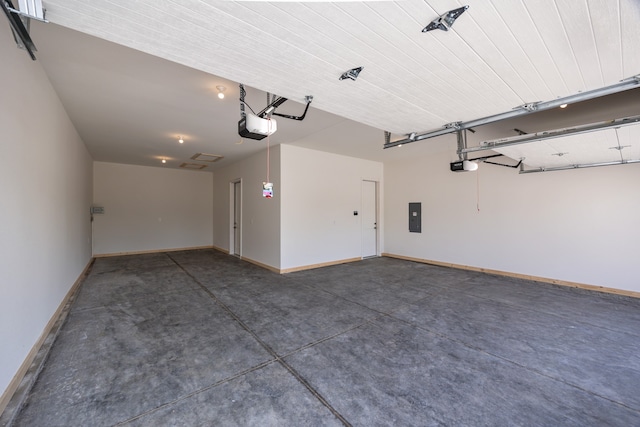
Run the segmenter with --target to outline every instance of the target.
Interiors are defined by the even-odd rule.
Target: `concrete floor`
[[[380,258],[280,276],[214,250],[203,250],[97,259],[79,294],[21,411],[13,419],[14,426],[164,426],[168,425],[357,426],[640,426],[640,300],[384,258]]]

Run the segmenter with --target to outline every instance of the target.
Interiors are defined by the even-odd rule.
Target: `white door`
[[[377,183],[374,181],[362,181],[362,206],[361,210],[362,242],[362,258],[378,256],[377,240],[378,242],[377,221]]]
[[[233,248],[232,253],[237,256],[241,256],[241,229],[242,225],[241,204],[241,181],[233,182]]]

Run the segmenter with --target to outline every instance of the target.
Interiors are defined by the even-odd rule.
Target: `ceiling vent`
[[[222,159],[225,156],[211,154],[201,153],[196,153],[190,158],[197,161],[200,161],[207,162],[211,163],[216,162]]]
[[[181,168],[196,170],[200,170],[207,167],[207,165],[203,164],[187,163],[185,162],[180,165]]]

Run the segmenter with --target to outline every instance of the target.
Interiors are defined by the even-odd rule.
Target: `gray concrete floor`
[[[353,426],[640,426],[640,300],[385,258],[380,258],[280,276],[214,250],[203,250],[97,259],[83,285],[34,385],[12,424],[16,426],[164,426],[168,425]]]

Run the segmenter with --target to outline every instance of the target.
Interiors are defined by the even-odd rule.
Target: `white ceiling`
[[[206,171],[229,164],[265,148],[268,140],[241,139],[237,131],[237,123],[240,118],[239,91],[237,83],[147,54],[52,24],[32,23],[32,35],[38,46],[37,58],[45,69],[73,122],[95,160],[118,163],[158,166],[163,158],[167,160],[165,167],[177,167],[197,153],[223,155],[224,159],[208,166]],[[304,122],[279,119],[279,130],[270,139],[270,144],[327,142],[332,145],[337,141],[361,141],[357,136],[364,136],[364,141],[375,140],[377,148],[382,148],[383,132],[316,109],[310,109]],[[266,105],[266,93],[247,87],[247,102],[257,111]],[[299,115],[305,110],[302,104],[289,101],[279,108],[279,112]],[[217,85],[225,86],[225,100],[217,99]],[[357,155],[358,144],[352,144],[350,155]],[[181,136],[185,144],[177,143]],[[383,150],[379,149],[375,153],[381,155]]]
[[[640,73],[640,3],[636,0],[532,0],[525,2],[509,0],[419,0],[324,3],[179,0],[114,2],[106,0],[44,0],[48,19],[57,25],[34,24],[31,33],[40,52],[36,53],[95,160],[154,165],[163,155],[176,164],[198,152],[225,155],[222,165],[263,148],[265,141],[239,140],[236,127],[239,117],[237,81],[248,85],[248,101],[257,111],[266,105],[265,90],[302,103],[306,94],[314,97],[308,118],[302,123],[280,118],[272,143],[289,143],[382,161],[432,150],[436,143],[425,140],[400,149],[382,150],[382,129],[399,134],[432,130],[451,122],[469,120],[507,111],[526,103],[549,100],[609,85]],[[437,16],[467,3],[470,7],[448,32],[437,30],[422,34],[421,29]],[[364,69],[356,81],[337,79],[345,70],[363,65]],[[304,106],[290,101],[277,112],[299,115]],[[215,97],[215,85],[228,87],[223,102]],[[175,145],[178,135],[183,135],[189,149]]]

